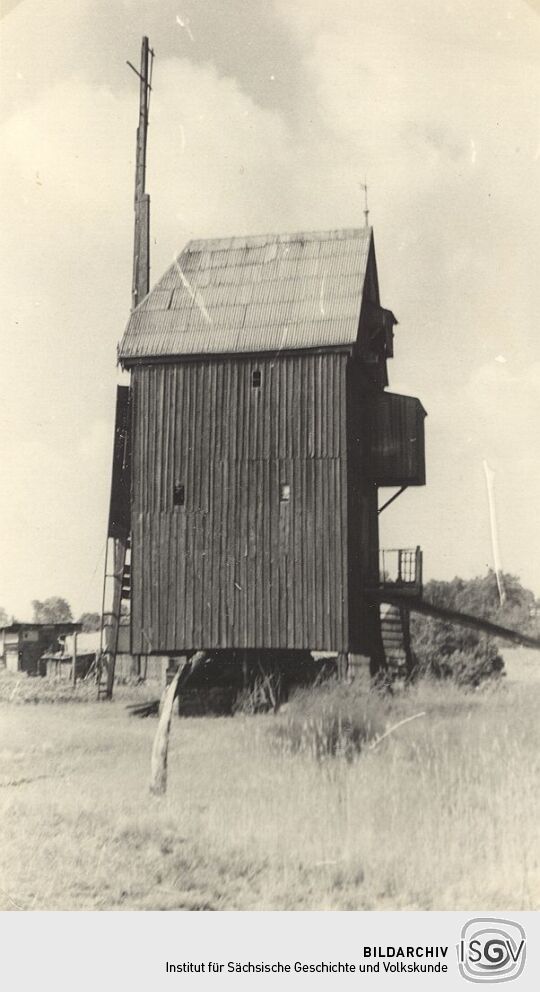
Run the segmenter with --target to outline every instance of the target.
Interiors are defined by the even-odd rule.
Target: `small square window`
[[[290,502],[290,485],[285,483],[280,485],[280,502]]]
[[[177,482],[174,484],[173,497],[173,502],[174,506],[184,506],[185,502],[185,485]]]
[[[252,373],[252,388],[260,388],[262,380],[262,375],[260,370],[254,370]]]

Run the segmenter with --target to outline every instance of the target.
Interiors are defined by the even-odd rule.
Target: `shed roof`
[[[49,631],[54,628],[62,633],[68,633],[82,630],[82,624],[73,622],[52,622],[48,623],[38,622],[25,622],[13,621],[13,622],[0,626],[0,632],[15,633],[30,630],[45,630]]]
[[[131,315],[119,349],[119,358],[126,364],[147,358],[306,349],[350,345],[357,340],[362,298],[372,237],[372,228],[353,228],[333,231],[229,238],[191,241]]]

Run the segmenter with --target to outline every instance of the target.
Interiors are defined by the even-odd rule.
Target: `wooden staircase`
[[[480,631],[490,636],[500,638],[512,643],[540,650],[540,639],[523,632],[501,626],[493,621],[432,603],[422,598],[422,550],[418,547],[414,549],[393,549],[381,551],[381,567],[378,587],[368,589],[368,599],[379,607],[381,638],[387,670],[391,677],[408,677],[412,674],[415,662],[410,639],[410,612],[432,617],[437,620]]]
[[[410,641],[409,610],[394,604],[381,603],[379,607],[380,611],[381,635],[386,668],[392,679],[401,678],[405,679],[411,675],[413,663]]]

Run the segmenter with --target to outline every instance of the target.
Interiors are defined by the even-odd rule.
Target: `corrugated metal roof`
[[[119,349],[120,359],[126,364],[145,358],[305,349],[353,344],[357,337],[362,297],[372,233],[368,228],[193,241],[188,244],[148,295],[132,313]]]

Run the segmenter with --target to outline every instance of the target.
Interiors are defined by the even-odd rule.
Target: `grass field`
[[[129,719],[122,704],[0,705],[0,909],[470,909],[532,909],[540,906],[540,874],[538,840],[540,655],[520,650],[507,653],[508,679],[499,689],[467,694],[450,687],[420,686],[387,705],[383,715],[388,724],[425,709],[427,715],[400,728],[377,747],[348,762],[338,757],[318,764],[308,753],[287,754],[276,745],[273,726],[287,715],[173,720],[167,797],[160,800],[148,794],[149,758],[156,720]]]

